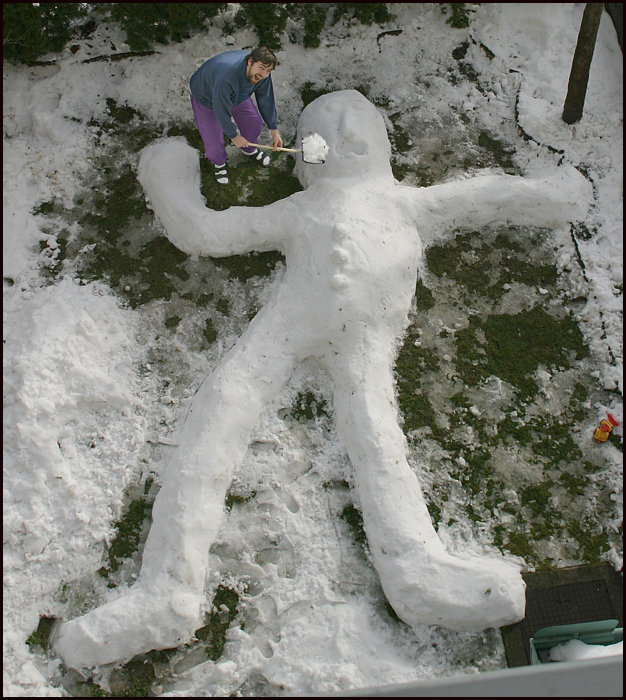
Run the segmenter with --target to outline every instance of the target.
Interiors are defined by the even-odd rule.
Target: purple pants
[[[224,141],[224,133],[212,109],[202,105],[191,94],[190,98],[195,121],[204,144],[206,156],[213,164],[220,165],[226,163],[227,157]],[[263,123],[257,108],[250,97],[233,108],[231,113],[241,135],[250,142],[256,143],[263,127]],[[250,154],[255,151],[255,147],[249,147],[241,150]]]

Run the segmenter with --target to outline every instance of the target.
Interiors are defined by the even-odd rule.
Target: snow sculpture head
[[[318,180],[341,178],[368,178],[373,177],[393,180],[390,162],[391,149],[383,118],[373,104],[356,90],[344,90],[322,95],[308,105],[301,114],[297,128],[297,147],[301,147],[302,139],[313,132],[322,136],[329,148],[324,164],[308,164],[298,158],[294,172],[305,189]]]

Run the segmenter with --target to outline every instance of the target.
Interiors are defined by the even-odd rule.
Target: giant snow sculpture
[[[559,168],[551,177],[532,179],[503,175],[486,175],[426,188],[405,187],[394,182],[390,165],[390,148],[383,119],[371,103],[354,90],[325,94],[306,107],[298,123],[298,144],[310,132],[320,133],[330,148],[324,166],[297,162],[296,173],[305,190],[262,208],[235,207],[219,212],[207,208],[200,193],[199,154],[180,139],[165,139],[148,146],[141,155],[138,175],[150,203],[172,243],[190,255],[227,256],[255,251],[281,250],[287,269],[274,295],[196,393],[153,508],[153,520],[137,582],[116,600],[61,625],[52,644],[67,666],[78,668],[120,661],[149,650],[172,647],[188,640],[201,624],[209,548],[217,534],[233,471],[245,456],[252,433],[265,406],[277,397],[296,364],[310,357],[318,361],[334,381],[334,406],[338,430],[348,452],[371,554],[385,594],[400,618],[410,625],[433,624],[460,630],[480,630],[516,622],[524,616],[525,586],[518,566],[502,558],[457,558],[447,553],[434,529],[416,477],[407,462],[405,437],[399,425],[392,372],[398,343],[406,327],[424,242],[459,227],[479,227],[496,222],[546,227],[584,216],[588,194],[585,180],[572,168]]]

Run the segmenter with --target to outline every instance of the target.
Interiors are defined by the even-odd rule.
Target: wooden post
[[[580,120],[582,116],[590,68],[600,21],[605,3],[587,3],[584,10],[569,78],[568,89],[563,111],[562,118],[566,123],[571,124]]]

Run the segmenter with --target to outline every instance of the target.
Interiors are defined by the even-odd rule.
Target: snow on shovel
[[[282,148],[284,147],[274,148],[273,146],[250,143],[249,145],[262,149],[296,153],[301,153],[303,161],[310,164],[323,164],[325,161],[325,156],[328,151],[328,147],[323,138],[319,135],[314,133],[302,139],[302,149]]]

